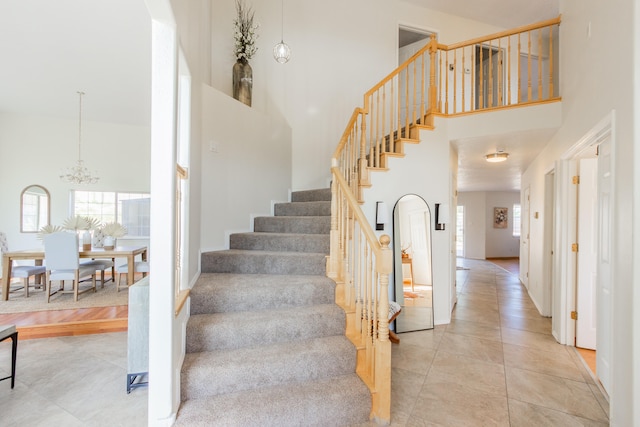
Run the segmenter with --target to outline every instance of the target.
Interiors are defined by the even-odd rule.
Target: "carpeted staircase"
[[[175,426],[343,426],[367,422],[371,406],[371,394],[355,372],[356,349],[345,336],[345,312],[334,303],[335,283],[325,275],[326,256],[329,251],[330,207],[331,191],[324,189],[294,192],[290,203],[275,204],[275,217],[255,217],[254,232],[234,234],[230,238],[230,250],[202,253],[202,273],[191,293],[191,316],[187,326],[186,358],[183,365],[181,390],[182,402]]]

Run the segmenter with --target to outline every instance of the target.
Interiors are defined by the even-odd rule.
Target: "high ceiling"
[[[86,93],[83,100],[83,119],[138,125],[148,125],[150,121],[150,53],[151,25],[149,15],[143,0],[120,0],[98,1],[74,0],[25,0],[13,1],[0,1],[0,51],[3,55],[0,70],[0,111],[60,117],[78,118],[78,89]]]
[[[150,120],[150,46],[151,24],[144,0],[120,0],[98,1],[74,0],[28,0],[12,1],[0,1],[0,51],[4,60],[0,72],[0,111],[72,118],[78,118],[78,90],[84,90],[83,119],[146,126]],[[459,191],[519,190],[519,177],[550,136],[549,130],[524,134],[458,141],[453,141],[459,151]],[[558,16],[558,0],[403,0],[425,7],[507,28],[511,28]],[[510,152],[509,161],[499,165],[487,165],[481,156],[496,149],[498,144]]]

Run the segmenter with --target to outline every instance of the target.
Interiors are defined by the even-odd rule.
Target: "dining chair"
[[[96,266],[96,271],[101,271],[101,288],[104,288],[105,280],[105,269],[111,269],[111,280],[115,282],[115,258],[109,259],[96,259],[81,261],[81,264],[86,265],[92,265]],[[103,248],[104,235],[100,229],[94,231],[92,239],[92,247],[97,248]]]
[[[149,261],[136,261],[134,264],[134,273],[143,273],[144,277],[150,270]],[[128,274],[128,263],[118,265],[117,270],[117,280],[116,284],[117,292],[119,292],[121,285],[122,275]],[[129,284],[128,280],[125,282],[127,287],[134,283]]]
[[[12,356],[11,375],[6,377],[0,378],[0,381],[8,379],[11,379],[11,389],[13,389],[15,384],[16,359],[17,355],[18,333],[15,325],[0,325],[0,342],[11,337],[12,341]]]
[[[12,265],[11,272],[11,278],[22,278],[24,287],[25,297],[29,297],[30,277],[32,276],[36,277],[39,276],[42,282],[42,277],[45,273],[45,266],[29,265]],[[8,252],[8,243],[5,232],[0,232],[0,253]],[[44,290],[44,286],[36,282],[34,285],[36,287],[40,286]]]
[[[43,237],[45,249],[46,277],[46,282],[47,302],[50,302],[51,292],[51,282],[55,280],[60,281],[60,287],[54,293],[74,293],[74,301],[78,301],[78,295],[91,290],[96,293],[96,268],[92,265],[81,265],[79,261],[79,252],[78,237],[75,233],[61,232],[48,234]],[[80,278],[91,277],[92,281],[92,287],[80,290]],[[69,291],[64,291],[64,280],[73,280],[73,290]]]

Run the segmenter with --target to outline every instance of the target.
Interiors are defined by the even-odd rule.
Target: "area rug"
[[[108,281],[102,289],[99,280],[97,283],[97,290],[95,293],[90,291],[80,295],[76,303],[73,294],[58,294],[52,295],[50,304],[46,301],[46,293],[42,290],[30,288],[29,293],[29,297],[25,298],[22,286],[12,285],[8,301],[4,301],[0,300],[0,313],[16,313],[40,311],[55,310],[76,309],[94,307],[98,307],[119,306],[128,304],[128,290],[122,289],[117,293],[115,283]],[[81,283],[81,289],[90,287],[90,283]],[[70,281],[67,286],[70,287]]]

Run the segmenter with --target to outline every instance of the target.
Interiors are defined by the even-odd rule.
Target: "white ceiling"
[[[83,119],[148,126],[150,119],[150,55],[151,23],[144,0],[112,0],[106,1],[90,0],[0,0],[0,51],[3,55],[0,70],[0,111],[74,118],[78,117],[78,89],[86,93],[83,99]]]
[[[0,111],[77,118],[78,110],[78,90],[84,90],[83,119],[146,126],[150,121],[150,48],[151,24],[144,0],[22,0],[18,1],[0,0],[0,50],[4,64],[0,69]],[[520,175],[550,137],[550,130],[523,134],[459,141],[453,141],[459,152],[458,191],[519,190]],[[507,28],[528,24],[558,16],[558,0],[403,0],[425,7]],[[509,160],[502,164],[486,164],[483,155],[495,150],[497,142],[510,153]]]

